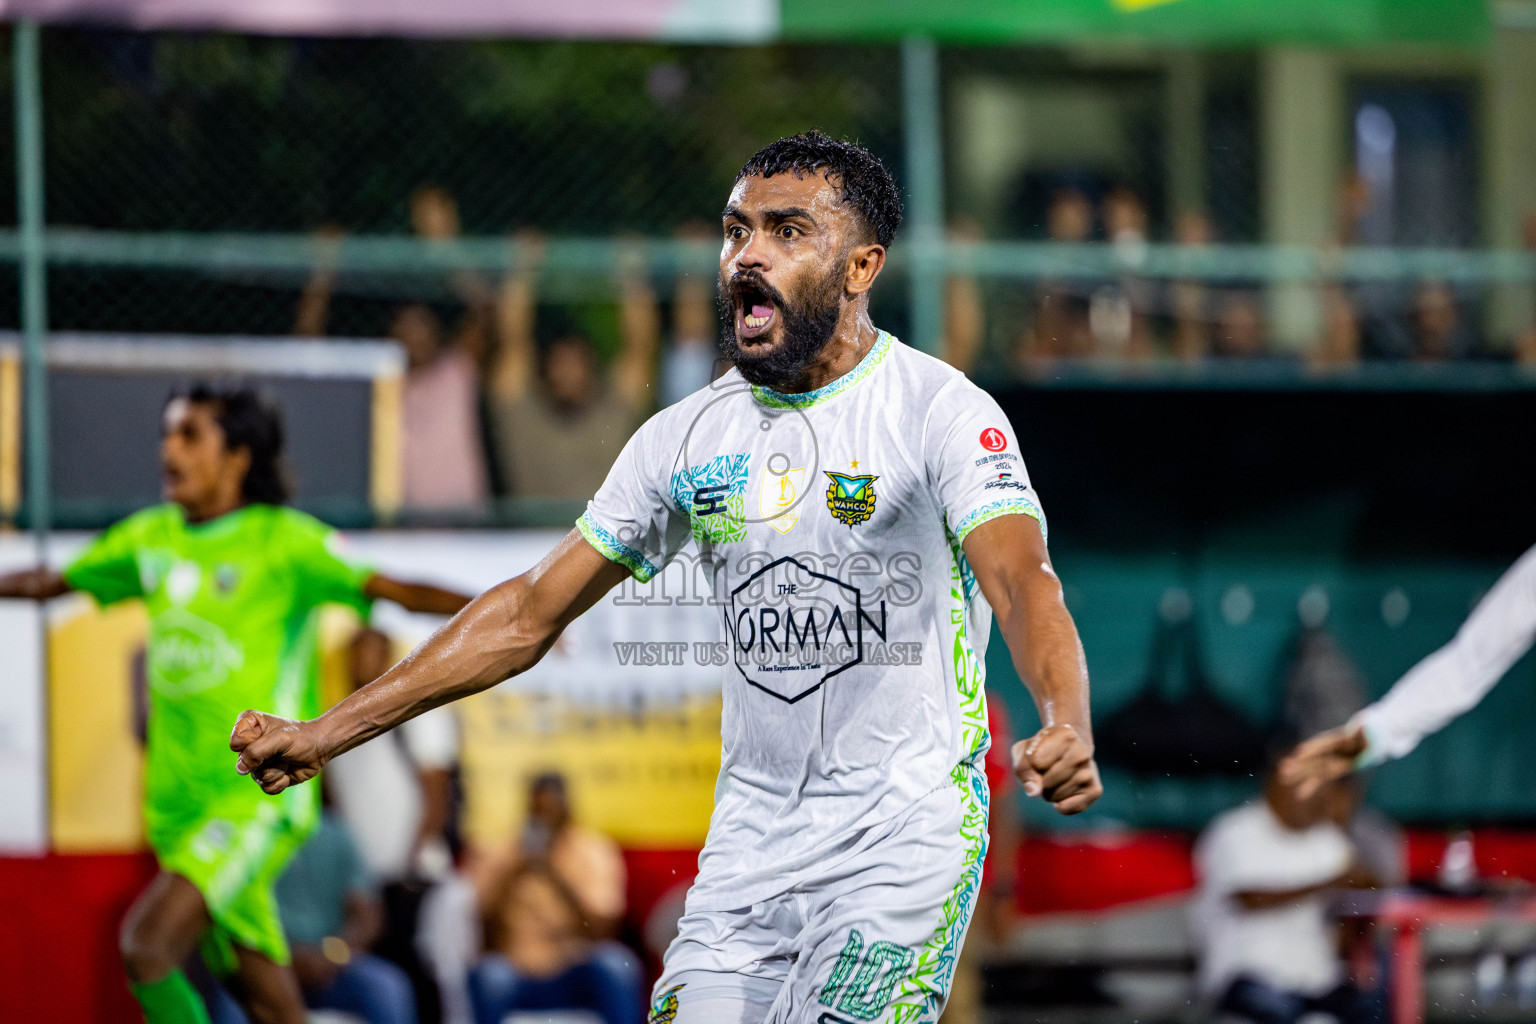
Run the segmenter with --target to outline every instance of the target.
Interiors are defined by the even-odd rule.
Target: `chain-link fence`
[[[544,360],[559,340],[581,337],[600,358],[593,391],[609,400],[639,359],[651,388],[625,414],[628,423],[706,372],[688,346],[713,339],[714,224],[738,167],[764,141],[812,126],[866,144],[905,182],[913,126],[904,122],[902,48],[892,45],[697,46],[574,42],[326,40],[48,28],[41,34],[49,326],[58,331],[153,335],[395,337],[420,369],[433,361],[411,348],[462,354],[474,379],[486,481],[465,495],[537,496],[497,449],[510,446],[497,410],[505,394],[542,387]],[[1442,361],[1536,351],[1518,316],[1491,316],[1493,305],[1528,306],[1536,262],[1521,252],[1478,252],[1477,113],[1466,74],[1427,84],[1377,76],[1350,84],[1339,181],[1299,213],[1330,224],[1313,245],[1276,245],[1293,210],[1275,202],[1276,181],[1266,179],[1264,83],[1255,53],[946,46],[938,49],[943,191],[936,201],[949,235],[914,258],[912,232],[899,241],[874,305],[877,322],[987,379],[1063,380],[1132,362],[1143,369],[1262,365],[1271,379],[1292,380],[1308,365],[1414,358]],[[928,337],[909,311],[908,275],[925,267],[946,282],[942,336]],[[4,232],[0,253],[0,328],[17,326],[16,234]],[[0,167],[14,167],[14,138],[0,132]],[[13,99],[7,47],[0,87]]]

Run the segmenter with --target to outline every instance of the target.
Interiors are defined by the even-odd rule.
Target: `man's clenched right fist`
[[[317,730],[313,722],[291,720],[248,709],[238,717],[231,734],[230,748],[240,754],[235,769],[241,774],[249,775],[269,794],[276,794],[291,786],[314,778],[328,758],[317,739]]]

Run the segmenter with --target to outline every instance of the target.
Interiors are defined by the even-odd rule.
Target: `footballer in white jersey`
[[[899,196],[887,170],[866,150],[813,132],[780,140],[756,154],[741,171],[724,214],[720,280],[724,348],[736,367],[710,387],[655,415],[628,443],[575,529],[539,566],[485,594],[398,667],[310,723],[247,712],[234,730],[240,767],[271,793],[311,777],[327,759],[427,709],[491,685],[534,664],[570,620],[627,577],[664,580],[712,597],[720,612],[723,679],[722,766],[700,872],[652,999],[654,1024],[932,1022],[941,1015],[978,886],[987,844],[985,645],[995,617],[1045,726],[1013,751],[1026,792],[1075,814],[1102,792],[1092,752],[1085,659],[1045,547],[1045,520],[1012,428],[994,401],[958,372],[873,327],[867,301],[901,217]]]

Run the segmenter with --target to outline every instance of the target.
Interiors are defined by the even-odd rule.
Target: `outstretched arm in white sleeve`
[[[1356,769],[1407,755],[1425,738],[1475,706],[1536,641],[1536,547],[1532,547],[1498,580],[1450,642],[1422,660],[1398,681],[1385,696],[1356,715],[1348,724],[1302,743],[1281,765],[1282,778],[1307,793]]]

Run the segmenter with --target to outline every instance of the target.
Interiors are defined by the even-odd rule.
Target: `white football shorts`
[[[932,1024],[942,1012],[979,887],[987,843],[988,790],[981,769],[962,764],[953,771],[952,783],[931,792],[906,812],[851,844],[855,851],[820,868],[815,876],[764,902],[730,911],[685,911],[653,994],[649,1024]]]

